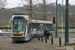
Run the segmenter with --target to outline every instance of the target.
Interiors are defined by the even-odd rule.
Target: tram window
[[[16,17],[13,19],[24,19],[21,17]]]
[[[24,29],[24,21],[22,20],[14,20],[13,23],[13,31],[23,31]]]
[[[43,31],[44,29],[44,24],[37,24],[38,28],[39,31]]]
[[[51,25],[51,30],[55,30],[53,28],[53,25]]]
[[[28,34],[30,30],[30,24],[28,24]]]
[[[36,28],[36,23],[33,23],[33,28]]]
[[[40,30],[40,24],[38,24],[38,30]]]
[[[31,24],[31,28],[29,29],[33,30],[33,29],[38,27],[36,27],[36,23],[31,23],[30,26]]]
[[[31,23],[29,24],[28,25],[28,32],[29,34],[31,30],[32,32],[32,23]]]
[[[53,25],[51,24],[44,24],[42,25],[38,24],[38,29],[39,31],[43,31],[48,28],[49,30],[53,30]]]
[[[43,26],[44,30],[48,28],[49,28],[50,31],[50,24],[44,24],[44,28]]]

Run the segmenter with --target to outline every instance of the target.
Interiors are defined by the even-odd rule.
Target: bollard
[[[40,40],[40,34],[39,36],[39,42]]]
[[[53,37],[51,37],[51,44],[53,44]]]
[[[45,43],[47,43],[47,36],[45,36]]]
[[[39,34],[38,39],[40,42],[40,36]]]
[[[38,41],[39,39],[39,34],[38,36]]]
[[[61,38],[59,38],[59,46],[61,46]]]
[[[41,36],[42,41],[43,43],[43,36]]]

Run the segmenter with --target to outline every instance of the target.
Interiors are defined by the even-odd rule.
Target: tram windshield
[[[14,20],[13,23],[13,31],[19,31],[17,32],[21,31],[24,31],[24,20]]]

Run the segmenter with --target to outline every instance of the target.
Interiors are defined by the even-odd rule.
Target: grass
[[[58,37],[52,37],[55,38],[60,38]]]
[[[65,45],[71,45],[69,46],[75,45],[75,43],[68,43]]]

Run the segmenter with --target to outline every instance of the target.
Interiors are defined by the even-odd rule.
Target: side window
[[[38,24],[37,26],[39,31],[43,31],[44,30],[43,27],[44,29],[44,24]]]
[[[40,29],[40,24],[38,24],[38,32]]]
[[[26,32],[26,26],[27,22],[26,19],[24,25],[25,27],[24,28]]]
[[[2,32],[5,32],[3,29]]]
[[[51,25],[51,30],[55,30],[53,28],[53,25]]]
[[[10,32],[7,30],[5,30],[5,32]]]
[[[28,24],[28,33],[30,33],[31,25],[32,24]]]

